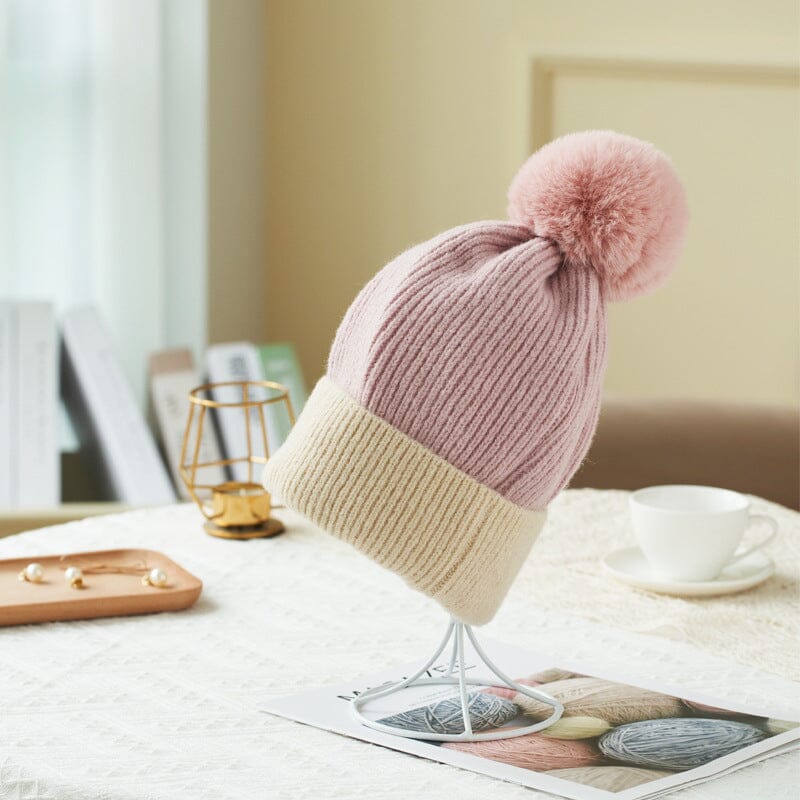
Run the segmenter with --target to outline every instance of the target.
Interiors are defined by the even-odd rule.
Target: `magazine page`
[[[672,685],[629,681],[622,673],[594,670],[590,664],[565,663],[557,658],[485,639],[486,652],[509,678],[558,698],[564,705],[564,716],[548,729],[512,738],[471,742],[404,738],[367,727],[354,717],[351,700],[366,690],[405,679],[418,670],[423,660],[364,678],[259,703],[261,710],[362,740],[577,800],[646,800],[683,786],[702,782],[795,747],[800,739],[800,708],[780,708],[733,704]],[[371,701],[364,713],[371,720],[420,732],[460,733],[464,730],[458,686],[422,685]],[[468,643],[464,660],[465,675],[478,683],[469,687],[470,721],[476,733],[531,725],[550,716],[551,707],[488,678],[486,669]],[[427,672],[429,678],[445,676],[450,668],[449,657],[442,655]],[[787,697],[796,697],[795,689],[787,680]]]

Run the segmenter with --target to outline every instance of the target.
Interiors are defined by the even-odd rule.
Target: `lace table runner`
[[[511,594],[522,603],[555,609],[642,633],[655,634],[697,645],[707,651],[796,680],[800,677],[800,513],[753,497],[753,511],[772,515],[780,526],[779,536],[766,550],[777,564],[775,574],[761,586],[742,593],[712,598],[678,598],[630,588],[606,575],[600,560],[614,549],[635,544],[627,512],[628,492],[587,490],[566,491],[551,504],[549,520]]]

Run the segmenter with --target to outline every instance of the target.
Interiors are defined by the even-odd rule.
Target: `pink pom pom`
[[[623,300],[650,292],[665,281],[682,251],[688,220],[688,213],[683,187],[669,159],[652,145],[632,137],[609,131],[593,131],[567,135],[544,146],[529,158],[512,181],[508,195],[508,213],[511,220],[527,226],[538,236],[555,240],[569,265],[592,266],[600,277],[604,295],[609,300]]]

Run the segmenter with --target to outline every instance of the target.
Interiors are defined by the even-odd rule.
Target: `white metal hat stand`
[[[421,668],[409,678],[365,691],[351,701],[350,709],[353,717],[362,724],[377,731],[407,738],[435,741],[466,741],[471,742],[512,738],[537,732],[549,727],[559,720],[564,710],[563,705],[557,700],[542,692],[514,681],[504,674],[489,658],[477,640],[471,626],[451,617],[445,635],[433,654]],[[467,685],[485,686],[491,684],[496,685],[491,681],[465,677],[464,646],[465,634],[471,643],[477,655],[493,676],[499,678],[503,685],[552,707],[554,712],[545,720],[528,726],[483,732],[472,732]],[[457,684],[459,688],[462,716],[464,727],[463,733],[437,733],[411,730],[369,719],[364,713],[369,703],[399,692],[409,687]],[[452,646],[448,670],[445,675],[438,677],[423,677],[437,660],[452,639]]]

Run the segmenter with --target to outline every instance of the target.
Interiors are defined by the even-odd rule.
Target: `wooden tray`
[[[184,609],[195,603],[202,590],[202,582],[163,554],[156,551],[139,549],[119,549],[0,560],[0,626],[41,622],[151,613]],[[64,579],[64,569],[68,566],[86,568],[93,564],[136,566],[144,564],[150,569],[157,567],[165,571],[168,577],[168,585],[163,588],[142,585],[141,575],[101,573],[86,573],[84,577],[85,589],[72,589]],[[39,562],[44,569],[44,580],[41,584],[19,581],[18,575],[30,562]]]

